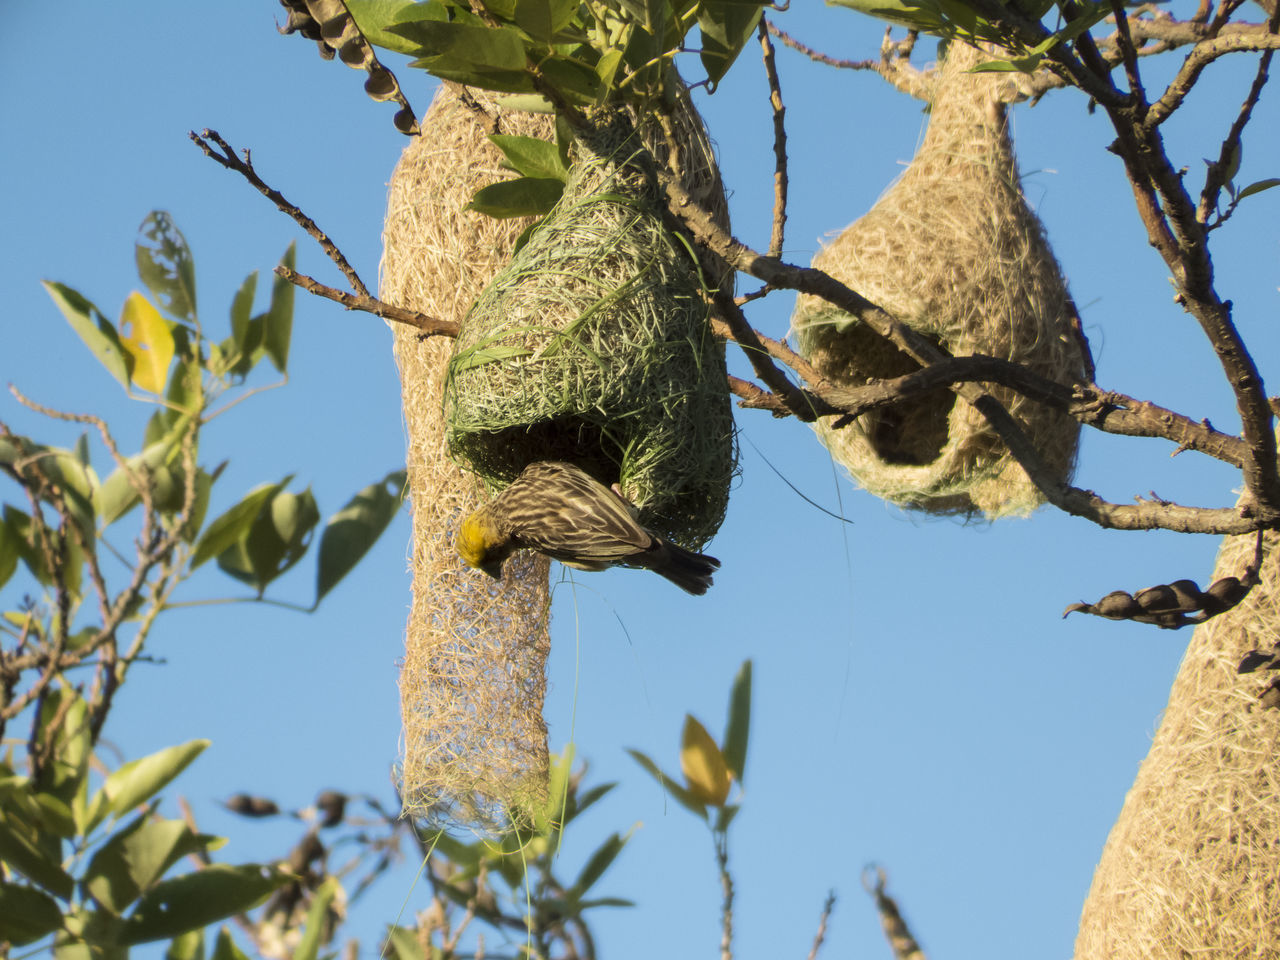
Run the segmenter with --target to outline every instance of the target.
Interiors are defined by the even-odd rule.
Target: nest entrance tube
[[[931,115],[923,143],[907,169],[870,211],[815,256],[813,264],[878,304],[953,355],[986,355],[1015,361],[1060,382],[1071,383],[1083,373],[1083,355],[1073,327],[1074,308],[1042,228],[1021,192],[1004,103],[1011,85],[1005,75],[969,72],[986,54],[953,40],[928,85]],[[1044,499],[982,415],[950,390],[942,389],[868,413],[840,430],[830,429],[831,418],[821,418],[814,428],[833,455],[868,492],[906,507],[940,515],[1025,516]],[[911,372],[916,364],[851,316],[815,297],[801,296],[792,322],[799,351],[822,373],[838,384],[854,386]],[[1065,481],[1073,471],[1079,426],[1074,420],[994,384],[983,387],[1002,404],[1029,436],[1051,471]]]

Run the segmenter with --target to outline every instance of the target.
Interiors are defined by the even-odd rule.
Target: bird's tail
[[[660,562],[653,565],[651,569],[692,595],[704,595],[712,584],[712,576],[720,565],[720,561],[713,557],[691,551],[669,541],[664,540],[662,544],[662,557]]]

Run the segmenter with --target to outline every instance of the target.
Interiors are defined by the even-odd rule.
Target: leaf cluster
[[[687,51],[687,37],[696,25],[700,35],[699,57],[709,88],[719,83],[754,32],[764,4],[752,0],[486,0],[473,4],[455,0],[389,3],[376,0],[353,0],[347,5],[365,37],[376,45],[414,58],[411,64],[440,78],[521,97],[524,108],[589,108],[608,103],[643,104],[672,95],[673,64],[677,55]]]

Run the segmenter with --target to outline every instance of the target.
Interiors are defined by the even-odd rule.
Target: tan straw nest
[[[1280,953],[1280,709],[1266,709],[1258,694],[1275,678],[1269,671],[1242,675],[1236,669],[1243,656],[1252,649],[1270,650],[1280,639],[1280,536],[1267,537],[1259,583],[1239,606],[1195,628],[1157,733],[1103,850],[1082,915],[1075,951],[1076,960],[1184,960],[1188,958],[1276,958]],[[1212,579],[1240,574],[1254,557],[1256,536],[1225,537]]]
[[[980,354],[1018,361],[1047,376],[1069,383],[1082,373],[1082,355],[1072,327],[1073,312],[1066,287],[1041,226],[1021,192],[1004,103],[1011,85],[999,74],[966,72],[986,55],[955,40],[929,83],[931,114],[925,139],[909,167],[869,212],[818,253],[812,262],[956,355]],[[1043,498],[979,412],[945,389],[875,411],[836,431],[826,417],[816,425],[820,438],[863,488],[888,501],[936,514],[1025,515],[1041,503]],[[815,297],[800,297],[793,321],[799,350],[823,373],[848,386],[899,376],[916,368],[915,362],[853,318]],[[1050,467],[1065,480],[1074,468],[1078,423],[995,385],[987,386],[1024,428]]]
[[[534,554],[521,554],[509,562],[500,582],[464,568],[452,544],[457,522],[484,500],[484,486],[447,456],[442,403],[451,340],[443,337],[422,338],[412,327],[395,325],[395,351],[401,374],[410,494],[413,511],[412,598],[400,684],[404,735],[400,788],[406,813],[440,819],[498,824],[540,802],[545,792],[548,736],[542,715],[549,636],[548,561]],[[499,220],[463,210],[476,190],[511,174],[501,167],[501,154],[485,137],[491,131],[548,138],[553,135],[550,116],[505,112],[484,94],[445,83],[422,121],[423,133],[405,149],[391,181],[384,232],[381,298],[442,319],[461,320],[483,287],[504,265],[527,220]]]

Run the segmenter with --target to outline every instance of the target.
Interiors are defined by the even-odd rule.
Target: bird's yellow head
[[[455,546],[463,561],[470,567],[481,570],[496,579],[500,577],[502,564],[511,551],[510,546],[488,513],[482,508],[469,515],[462,523],[455,538]]]

